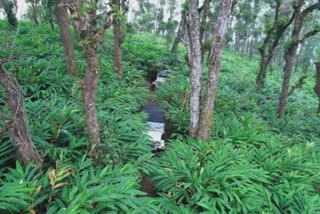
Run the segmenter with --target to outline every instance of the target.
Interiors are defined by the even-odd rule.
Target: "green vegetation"
[[[6,64],[7,70],[15,73],[23,89],[29,124],[35,146],[43,158],[42,168],[33,167],[32,163],[23,168],[16,160],[16,154],[6,133],[0,133],[0,213],[57,213],[61,214],[86,213],[282,213],[320,213],[320,207],[320,165],[320,118],[316,116],[317,98],[313,91],[314,81],[311,74],[302,88],[290,95],[286,116],[279,120],[276,115],[281,79],[280,71],[275,69],[268,79],[262,94],[256,93],[255,80],[258,67],[258,59],[249,60],[232,51],[226,51],[223,60],[215,109],[214,124],[211,139],[207,142],[188,138],[190,86],[187,67],[183,50],[178,58],[169,53],[165,39],[146,33],[127,35],[123,45],[123,79],[119,80],[113,70],[111,33],[107,31],[106,40],[99,48],[101,75],[97,92],[97,106],[101,132],[103,159],[99,166],[87,154],[89,145],[80,93],[79,78],[67,75],[59,33],[51,31],[50,26],[45,25],[37,27],[29,23],[21,23],[17,36],[5,22],[0,21],[0,40],[1,56],[15,55],[15,61]],[[167,119],[170,123],[171,134],[167,150],[157,156],[151,154],[151,140],[143,133],[147,131],[146,115],[140,112],[140,107],[151,101],[157,102],[164,107]],[[149,93],[147,79],[151,79],[160,69],[170,69],[176,71],[162,87],[157,88],[154,94]],[[159,197],[149,198],[140,188],[141,172],[149,174],[155,184]],[[0,126],[4,125],[8,114],[5,91],[0,86]],[[84,75],[85,63],[78,48],[76,52],[79,74]],[[294,76],[294,83],[301,75],[298,71]]]

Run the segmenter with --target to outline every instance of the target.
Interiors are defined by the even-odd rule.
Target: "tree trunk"
[[[200,109],[200,97],[201,87],[202,67],[203,69],[202,60],[201,48],[200,37],[200,26],[199,22],[198,1],[196,0],[190,0],[189,4],[188,25],[188,39],[189,37],[188,46],[188,58],[189,64],[191,85],[190,108],[190,123],[189,132],[191,137],[197,137],[197,131],[199,127]]]
[[[32,161],[36,164],[41,164],[42,160],[39,154],[35,150],[27,123],[27,118],[24,104],[24,100],[20,85],[13,76],[14,75],[9,74],[1,64],[0,67],[0,84],[5,88],[7,95],[8,99],[7,104],[11,111],[13,121],[11,122],[5,127],[8,131],[9,135],[16,150],[19,158],[23,165],[27,165],[28,163]]]
[[[278,118],[281,118],[283,116],[286,106],[288,97],[289,85],[292,71],[297,50],[300,40],[300,35],[303,25],[304,19],[308,14],[317,9],[320,9],[320,2],[314,4],[305,9],[301,12],[301,8],[302,8],[304,4],[304,0],[299,0],[296,7],[295,8],[294,24],[291,36],[291,39],[290,44],[287,51],[285,55],[285,65],[283,70],[284,74],[284,79],[283,79],[281,95],[279,100],[279,104],[277,114]]]
[[[33,10],[32,13],[32,18],[34,22],[36,25],[37,26],[39,26],[38,14],[37,9],[38,5],[34,3],[31,2],[32,10]]]
[[[224,40],[227,29],[228,23],[230,19],[231,10],[232,6],[232,0],[224,0],[222,8],[219,15],[217,24],[214,30],[214,36],[213,45],[211,49],[208,78],[206,86],[204,101],[201,109],[200,128],[199,126],[198,136],[204,140],[207,140],[210,136],[212,126],[214,107],[215,96],[218,82],[218,78],[220,69],[221,62],[221,58],[224,46]]]
[[[184,38],[186,26],[186,17],[187,19],[185,11],[182,11],[181,14],[181,19],[177,33],[176,37],[175,38],[174,42],[172,46],[171,53],[176,53],[178,48],[179,43],[181,40],[181,38]]]
[[[8,1],[9,0],[1,0],[1,3],[4,10],[5,11],[8,23],[14,28],[16,28],[17,24],[17,19],[14,12],[13,11],[14,4],[13,3]]]
[[[270,64],[272,56],[271,55],[265,56],[264,50],[260,55],[261,55],[259,67],[259,70],[256,81],[258,93],[259,92],[264,88],[265,81],[268,65]]]
[[[210,10],[210,6],[211,0],[205,0],[202,7],[203,9],[202,18],[201,16],[200,33],[200,39],[201,45],[202,57],[203,59],[203,54],[205,53],[204,46],[204,34],[207,27],[207,19],[209,15]]]
[[[92,157],[97,160],[99,160],[101,156],[100,147],[100,132],[99,123],[97,118],[96,105],[96,91],[99,79],[99,73],[100,71],[98,59],[95,48],[88,46],[84,48],[84,52],[85,58],[87,65],[87,69],[85,77],[81,81],[82,96],[84,104],[85,113],[86,119],[86,125],[91,145],[91,148],[89,154]]]
[[[285,31],[293,21],[295,12],[293,13],[291,17],[286,24],[279,25],[279,17],[281,2],[280,0],[277,4],[275,12],[275,17],[274,19],[272,28],[268,31],[266,36],[261,47],[259,49],[260,55],[261,55],[259,71],[256,79],[257,91],[259,92],[264,88],[264,84],[265,82],[267,69],[273,57],[275,48],[277,47],[281,38]]]
[[[316,67],[316,84],[314,88],[314,90],[317,95],[319,99],[319,103],[317,111],[317,115],[320,116],[320,62],[317,62],[315,63]]]
[[[65,58],[67,66],[68,73],[73,76],[77,76],[77,70],[75,56],[74,48],[71,37],[69,27],[68,11],[64,5],[62,5],[63,1],[64,0],[57,0],[57,2],[55,8],[55,15],[60,29],[60,33],[63,46],[65,54]]]
[[[91,146],[89,153],[89,156],[93,157],[96,162],[100,162],[102,157],[102,153],[100,149],[101,142],[100,137],[100,130],[96,107],[96,90],[98,85],[100,72],[100,68],[97,53],[96,53],[98,45],[106,30],[108,28],[112,25],[112,19],[114,11],[109,11],[103,14],[101,18],[100,26],[98,26],[97,13],[98,6],[97,8],[95,4],[84,5],[82,0],[71,0],[67,1],[70,14],[74,17],[73,21],[73,25],[76,32],[79,43],[80,44],[84,54],[87,67],[85,75],[81,81],[81,87],[86,119],[86,125]]]
[[[116,71],[119,79],[120,78],[122,77],[122,72],[121,53],[121,45],[122,41],[121,28],[121,22],[120,17],[117,17],[116,14],[113,20],[113,31],[114,49],[114,57],[113,59],[115,72]],[[111,2],[115,5],[117,5],[117,6],[120,11],[120,0],[114,0]]]
[[[285,66],[283,70],[284,74],[282,86],[281,95],[279,101],[279,105],[277,113],[278,118],[281,118],[283,115],[286,107],[288,96],[288,95],[290,84],[291,75],[294,64],[295,57],[298,44],[294,44],[293,41],[285,55]]]

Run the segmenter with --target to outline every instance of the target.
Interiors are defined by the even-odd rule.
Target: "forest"
[[[0,213],[60,214],[151,213],[212,214],[219,213],[306,214],[320,213],[320,5],[320,0],[105,0],[0,0],[0,106]],[[162,122],[159,142],[153,137],[148,111],[155,112]]]

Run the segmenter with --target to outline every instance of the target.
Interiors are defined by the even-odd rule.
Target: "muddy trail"
[[[166,142],[170,134],[170,130],[169,127],[170,127],[165,118],[164,112],[161,106],[155,103],[149,103],[143,107],[142,110],[144,112],[148,115],[147,122],[152,122],[157,123],[164,124],[164,132],[162,136],[162,139]],[[141,191],[145,192],[149,197],[159,197],[155,188],[155,184],[152,180],[150,176],[142,172],[141,173],[142,180],[140,182],[141,187]],[[151,83],[149,80],[150,85],[149,89],[150,93],[154,93],[155,88]],[[156,155],[162,152],[164,152],[164,150],[157,150],[152,152]]]
[[[147,122],[151,122],[164,123],[165,125],[165,117],[161,107],[160,106],[156,104],[150,103],[142,108],[142,111],[148,114]],[[147,193],[147,196],[152,197],[158,197],[157,191],[156,191],[154,182],[152,180],[150,176],[142,172],[141,173],[142,179],[140,182],[141,187],[141,191]],[[164,151],[153,151],[155,153],[162,152]]]

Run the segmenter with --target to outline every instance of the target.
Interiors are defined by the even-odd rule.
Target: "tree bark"
[[[259,70],[256,81],[257,89],[258,92],[260,92],[264,87],[266,76],[268,66],[270,63],[272,57],[270,54],[267,58],[265,55],[265,53],[261,53],[260,56],[261,56],[259,66]]]
[[[281,118],[283,116],[286,106],[288,97],[289,87],[291,76],[292,71],[297,50],[300,40],[300,34],[303,26],[304,18],[310,13],[316,9],[320,9],[320,2],[314,4],[310,6],[301,12],[302,7],[304,4],[304,0],[299,0],[296,7],[295,8],[295,13],[293,30],[292,31],[290,44],[287,51],[285,55],[285,65],[283,70],[284,74],[284,79],[283,79],[281,95],[279,100],[279,104],[277,114],[278,118]]]
[[[75,56],[74,48],[69,28],[69,24],[68,13],[67,9],[63,4],[63,0],[57,0],[55,7],[55,15],[57,20],[58,26],[59,24],[61,38],[64,50],[68,73],[73,76],[77,76],[78,75],[77,70]]]
[[[121,47],[122,42],[121,23],[121,17],[116,17],[118,16],[114,15],[113,22],[113,28],[114,52],[114,59],[113,57],[114,67],[115,71],[117,72],[118,78],[122,78],[123,70],[122,72]],[[115,5],[119,11],[121,6],[120,4],[120,0],[112,0],[113,5]]]
[[[181,13],[181,19],[177,33],[176,37],[175,38],[174,42],[171,49],[171,53],[176,53],[178,48],[179,42],[180,42],[183,37],[184,39],[185,34],[186,24],[187,21],[186,20],[187,16],[186,18],[186,12],[183,10]]]
[[[221,58],[224,46],[224,40],[227,29],[228,23],[230,19],[232,4],[233,0],[224,0],[222,8],[219,15],[217,24],[214,30],[214,34],[213,45],[211,49],[209,65],[208,81],[207,79],[204,101],[201,109],[201,113],[200,124],[198,132],[198,136],[204,140],[207,140],[210,136],[211,130],[213,123],[212,123],[214,108],[214,104],[219,74],[221,62]]]
[[[202,7],[203,13],[201,18],[200,31],[200,39],[201,45],[202,57],[203,59],[204,49],[204,35],[207,25],[207,19],[209,15],[210,10],[210,6],[211,0],[205,0]]]
[[[296,84],[293,86],[291,88],[288,94],[288,98],[289,97],[294,93],[296,89],[301,89],[303,85],[304,81],[308,76],[304,76],[300,77]]]
[[[32,12],[32,18],[34,22],[36,25],[37,26],[39,26],[38,14],[37,10],[38,6],[37,3],[31,2],[31,6],[33,11]]]
[[[200,110],[200,99],[201,85],[202,69],[203,67],[202,62],[202,58],[200,38],[200,25],[199,21],[198,0],[190,0],[189,3],[188,26],[188,36],[189,40],[188,43],[188,58],[190,73],[191,86],[190,107],[190,120],[189,133],[191,137],[196,137],[199,126]]]
[[[268,31],[266,36],[261,47],[258,49],[260,53],[261,59],[260,57],[259,70],[256,80],[257,90],[259,93],[264,87],[266,77],[267,69],[271,61],[276,47],[277,47],[280,40],[286,29],[289,27],[293,20],[295,12],[292,15],[288,22],[284,24],[279,24],[280,9],[281,3],[279,0],[276,7],[274,22],[272,28]]]
[[[81,87],[85,113],[86,117],[86,125],[91,146],[89,153],[90,156],[94,158],[96,162],[101,162],[102,154],[100,146],[101,142],[100,137],[100,129],[96,109],[96,91],[99,80],[100,68],[96,51],[99,42],[104,34],[106,29],[110,27],[112,23],[112,11],[104,14],[102,21],[102,26],[97,27],[97,8],[95,4],[90,4],[85,8],[84,8],[81,0],[68,0],[67,5],[72,16],[74,16],[73,23],[79,42],[84,54],[87,66],[86,74],[81,81]]]
[[[86,125],[91,145],[91,149],[90,150],[89,155],[97,160],[99,160],[101,156],[100,145],[101,144],[100,139],[100,131],[99,122],[97,117],[96,106],[96,91],[99,80],[99,74],[100,72],[98,59],[96,51],[93,47],[89,46],[84,48],[84,53],[87,66],[87,71],[84,78],[81,81],[82,96],[85,110],[86,121]]]
[[[316,83],[314,88],[314,92],[315,92],[319,99],[319,102],[317,111],[317,115],[320,116],[320,62],[317,62],[315,63],[316,67]]]
[[[39,165],[41,164],[42,160],[40,156],[36,151],[32,141],[31,135],[27,123],[27,117],[24,104],[24,98],[19,84],[16,80],[13,75],[9,74],[5,69],[1,63],[0,65],[0,83],[5,89],[7,94],[8,100],[7,102],[8,106],[11,111],[13,121],[7,124],[6,128],[14,146],[15,147],[19,158],[23,165],[27,165],[29,162],[33,161],[34,164]]]

